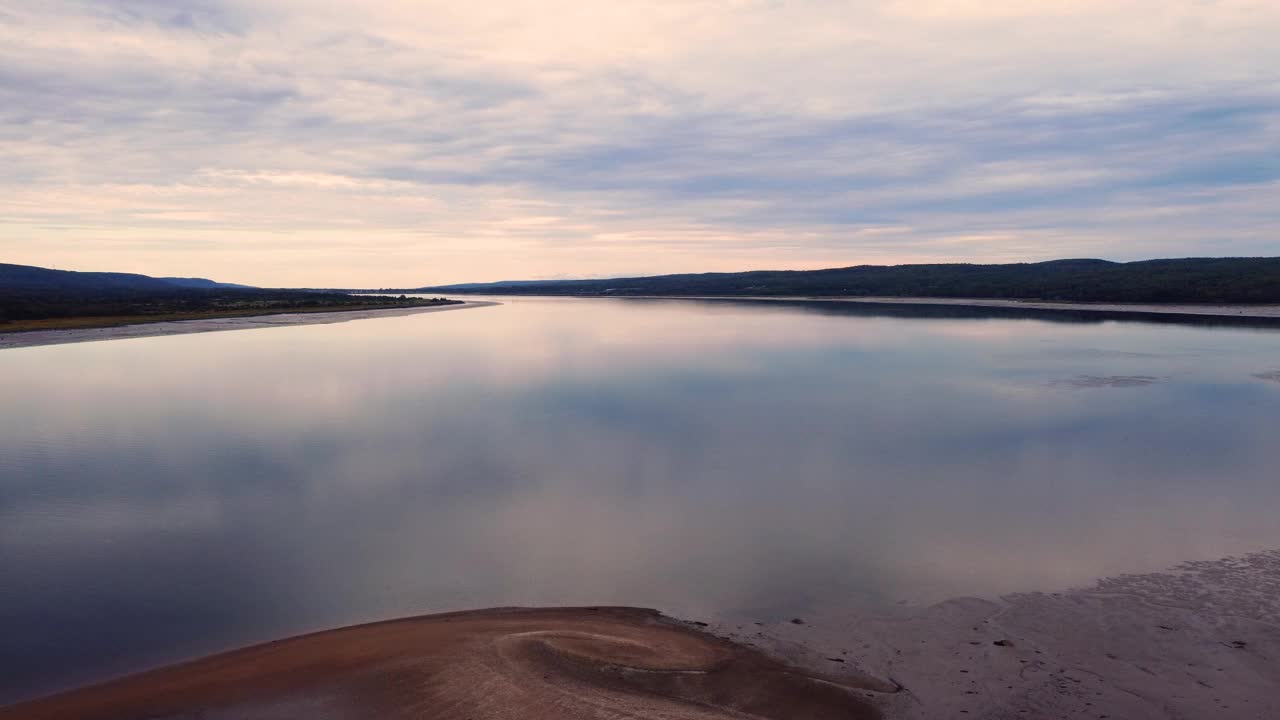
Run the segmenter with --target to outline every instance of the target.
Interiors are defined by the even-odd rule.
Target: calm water
[[[498,307],[316,326],[0,350],[0,701],[177,658],[327,626],[398,615],[502,604],[638,604],[696,616],[722,609],[788,617],[829,604],[875,606],[1088,583],[1094,577],[1279,546],[1280,380],[1279,331],[1260,329],[1029,319],[1003,314],[950,318],[944,312],[727,302],[519,299]]]

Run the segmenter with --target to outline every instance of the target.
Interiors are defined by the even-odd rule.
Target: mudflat
[[[596,606],[592,608],[496,609],[434,615],[348,627],[241,649],[1,709],[0,720],[108,720],[192,718],[417,718],[452,719],[629,718],[695,719],[740,718],[872,719],[881,717],[875,700],[898,689],[850,671],[825,673],[797,668],[755,650],[645,609]]]
[[[874,613],[839,607],[813,612],[795,622],[751,623],[749,618],[724,618],[709,629],[807,668],[847,667],[865,675],[890,679],[904,688],[881,705],[886,716],[903,720],[931,720],[935,718],[1175,720],[1273,720],[1280,717],[1280,549],[1243,556],[1184,563],[1163,572],[1125,575],[1102,579],[1091,586],[1054,592],[1021,593],[997,598],[957,598],[927,607],[902,608],[900,612]]]

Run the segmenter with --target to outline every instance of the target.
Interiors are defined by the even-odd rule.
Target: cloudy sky
[[[344,3],[289,0],[0,0],[0,262],[217,278],[265,285],[354,286],[909,262],[1280,254],[1280,3],[1273,0],[608,0],[368,0]]]

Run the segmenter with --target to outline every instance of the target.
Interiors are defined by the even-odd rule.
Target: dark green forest
[[[423,304],[431,302],[416,298],[370,297],[312,291],[239,289],[101,289],[53,290],[0,288],[0,323],[61,318],[164,316],[179,314],[209,314],[222,313],[249,314],[253,311],[271,312],[332,309],[336,310]]]
[[[20,323],[92,318],[137,319],[172,319],[299,311],[346,310],[449,303],[444,298],[371,297],[326,290],[266,289],[196,278],[162,278],[126,273],[65,271],[31,266],[0,264],[0,329]]]
[[[612,296],[762,296],[868,297],[873,296],[972,298],[1086,302],[1159,303],[1280,303],[1280,258],[1182,258],[1121,263],[1090,259],[992,265],[969,264],[871,265],[811,271],[765,271],[669,275],[599,280],[531,281],[439,286],[414,290],[508,294]]]

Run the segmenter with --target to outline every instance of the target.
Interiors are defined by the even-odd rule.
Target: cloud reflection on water
[[[0,353],[0,371],[24,381],[3,386],[4,432],[0,434],[0,564],[14,581],[0,589],[1,697],[288,633],[385,616],[484,605],[560,603],[638,603],[694,614],[721,609],[785,615],[823,604],[878,604],[1068,586],[1103,576],[1277,545],[1275,468],[1280,454],[1270,435],[1280,414],[1280,395],[1253,377],[1280,349],[1280,333],[1137,324],[1060,324],[1020,318],[957,319],[728,303],[520,300],[499,308],[331,325],[35,348]],[[1080,391],[1053,385],[1065,377],[1166,377],[1159,385]]]

